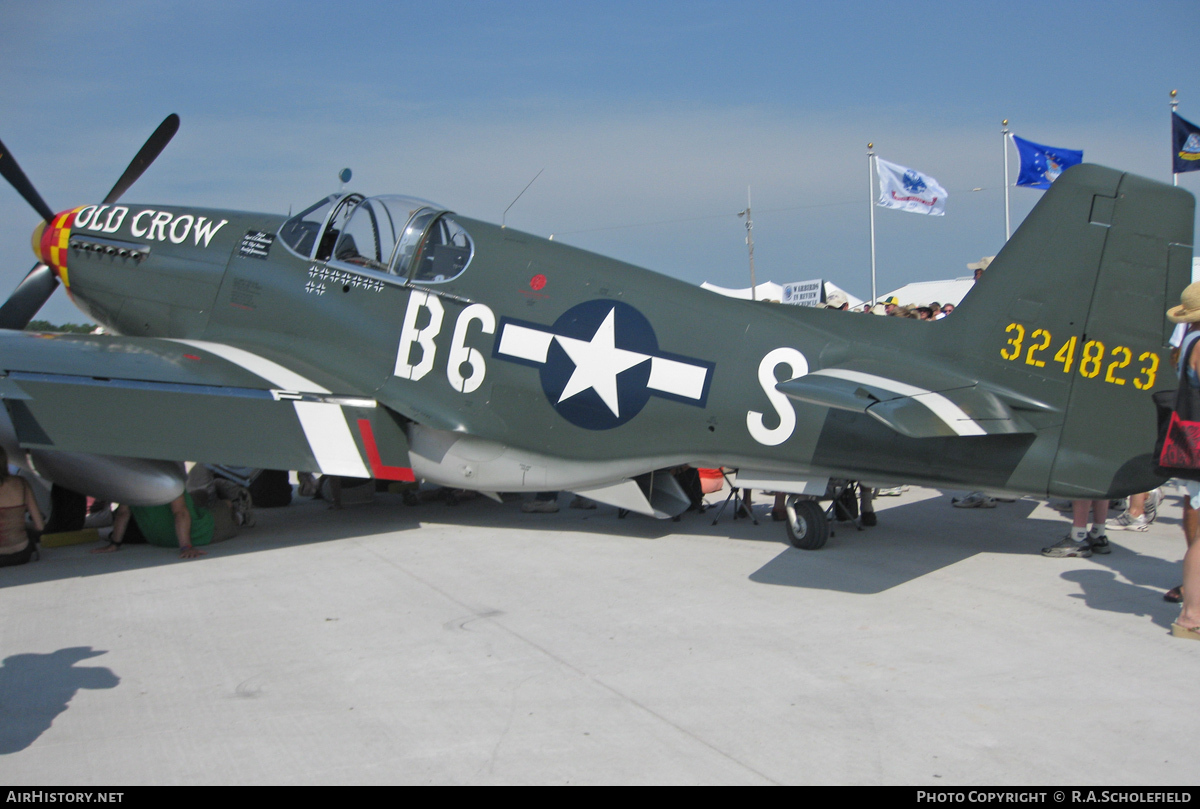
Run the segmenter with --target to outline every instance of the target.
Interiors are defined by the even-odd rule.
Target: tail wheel
[[[816,550],[824,546],[829,536],[830,528],[825,512],[817,501],[799,498],[793,495],[788,498],[785,507],[787,515],[786,527],[790,543],[796,548],[806,550]]]

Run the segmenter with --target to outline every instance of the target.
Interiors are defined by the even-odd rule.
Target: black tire
[[[787,516],[785,523],[789,540],[794,547],[804,550],[817,550],[825,545],[830,533],[830,525],[824,510],[816,500],[803,500],[789,496],[785,508]]]

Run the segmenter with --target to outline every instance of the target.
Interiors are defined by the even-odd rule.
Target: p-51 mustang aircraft
[[[0,143],[0,171],[44,219],[32,236],[39,263],[0,310],[0,391],[5,407],[0,436],[15,460],[29,457],[42,475],[73,490],[133,503],[167,502],[182,490],[180,460],[434,483],[492,493],[562,489],[660,519],[682,512],[688,500],[666,470],[683,464],[735,467],[740,485],[788,492],[788,534],[799,547],[819,547],[829,531],[819,501],[830,479],[860,479],[1080,498],[1118,497],[1158,486],[1150,457],[1155,438],[1154,391],[1176,385],[1165,346],[1172,325],[1163,316],[1190,279],[1194,198],[1181,189],[1092,164],[1071,168],[1056,181],[952,316],[933,323],[728,299],[647,270],[532,235],[458,215],[431,202],[400,196],[332,195],[291,216],[118,201],[179,126],[170,115],[103,201],[54,213]],[[114,335],[83,336],[21,332],[60,281],[76,305]]]

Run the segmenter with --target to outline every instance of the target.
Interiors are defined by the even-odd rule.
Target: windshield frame
[[[342,210],[350,197],[360,197],[354,208],[366,198],[356,192],[346,192],[330,194],[299,212],[288,216],[276,231],[277,238],[291,254],[307,261],[320,260],[313,258],[321,245],[333,217]],[[307,254],[302,253],[294,248],[283,235],[284,229],[291,223],[327,203],[329,208],[318,229],[311,248]]]

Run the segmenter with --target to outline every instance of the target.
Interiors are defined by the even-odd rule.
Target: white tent
[[[881,301],[894,296],[902,306],[921,305],[937,302],[941,304],[950,303],[958,306],[974,284],[973,276],[949,280],[920,282],[911,283],[879,297]]]
[[[768,281],[757,285],[755,288],[757,300],[771,300],[778,301],[782,300],[783,289],[780,284]],[[701,285],[702,288],[724,296],[747,300],[751,300],[751,287],[741,289],[725,288],[704,281]]]

